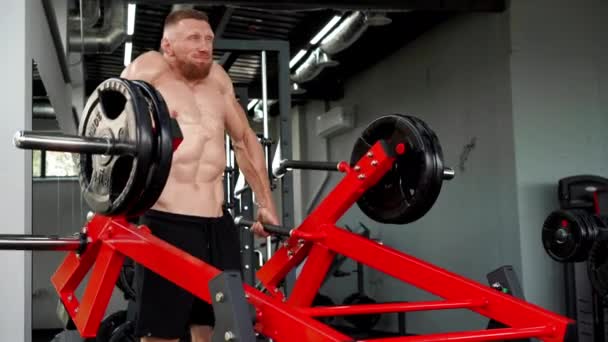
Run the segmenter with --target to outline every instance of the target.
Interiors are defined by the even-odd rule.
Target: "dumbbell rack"
[[[290,235],[285,243],[257,273],[257,277],[264,286],[264,292],[244,283],[244,291],[247,302],[255,308],[255,331],[276,341],[306,340],[311,341],[349,341],[353,339],[318,321],[315,317],[379,313],[459,309],[468,309],[503,324],[505,328],[485,330],[453,332],[372,340],[377,341],[440,341],[451,340],[468,341],[517,339],[533,337],[549,342],[570,340],[573,336],[573,321],[477,282],[470,280],[399,251],[347,231],[334,224],[351,207],[364,192],[380,180],[392,166],[398,154],[407,153],[403,144],[392,145],[380,139],[352,168],[343,162],[339,169],[346,175],[316,209],[297,228],[280,230],[277,226],[272,232]],[[221,271],[152,235],[147,227],[133,225],[123,218],[93,215],[81,232],[81,241],[86,241],[85,249],[69,252],[51,280],[75,326],[84,338],[94,337],[109,301],[125,256],[162,276],[207,302],[219,296],[210,292],[210,281],[221,275]],[[338,253],[444,299],[435,301],[324,307],[310,307],[334,258]],[[305,259],[307,260],[289,296],[285,296],[278,287],[285,276]],[[90,277],[82,298],[76,298],[75,291],[91,268]]]

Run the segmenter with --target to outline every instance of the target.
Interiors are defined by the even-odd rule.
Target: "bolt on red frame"
[[[507,328],[373,339],[365,341],[472,341],[517,339],[534,337],[550,342],[571,340],[574,336],[574,322],[485,285],[470,280],[336,226],[336,222],[358,199],[365,191],[378,182],[392,166],[397,154],[407,153],[403,144],[390,145],[384,141],[377,141],[352,169],[343,161],[339,169],[346,175],[321,204],[297,227],[291,230],[288,240],[256,274],[268,293],[244,284],[247,299],[256,309],[255,331],[277,341],[354,341],[350,337],[315,319],[324,316],[338,316],[371,313],[408,312],[429,310],[468,309],[501,323]],[[113,218],[95,215],[83,230],[88,236],[87,249],[81,254],[70,252],[51,279],[66,309],[81,335],[86,338],[95,336],[120,272],[125,256],[155,272],[207,302],[211,300],[208,284],[221,271],[152,235],[147,227],[130,224],[123,218]],[[311,304],[336,254],[341,254],[444,299],[437,301],[375,304],[310,308]],[[307,258],[291,292],[286,298],[278,289],[278,285],[292,269]],[[74,296],[76,289],[92,266],[92,272],[81,301]]]

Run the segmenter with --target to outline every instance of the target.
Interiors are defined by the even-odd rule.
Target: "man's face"
[[[184,19],[177,23],[174,28],[175,37],[171,43],[175,56],[176,61],[185,78],[194,80],[204,78],[208,74],[213,62],[213,46],[214,34],[209,24],[204,21],[193,19]]]

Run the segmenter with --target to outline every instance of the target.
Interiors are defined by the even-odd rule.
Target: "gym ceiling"
[[[170,11],[181,6],[193,7],[206,12],[209,16],[211,25],[219,39],[243,39],[284,40],[289,41],[292,61],[301,49],[311,53],[319,43],[311,45],[311,39],[336,16],[341,19],[334,28],[355,12],[372,14],[380,18],[380,25],[368,27],[344,49],[330,58],[338,64],[324,68],[312,79],[297,85],[305,91],[292,92],[292,101],[296,103],[313,99],[336,100],[342,97],[344,83],[348,78],[380,61],[439,24],[463,13],[478,12],[499,12],[505,9],[505,0],[491,0],[356,0],[327,2],[302,0],[296,1],[267,0],[263,1],[195,1],[185,4],[181,1],[137,0],[127,2],[135,5],[134,26],[132,36],[120,32],[119,37],[111,37],[113,25],[124,24],[112,17],[111,8],[124,4],[123,0],[82,0],[85,31],[88,38],[106,42],[114,40],[110,47],[97,48],[88,46],[84,58],[85,97],[103,80],[118,76],[124,68],[126,42],[132,42],[131,58],[135,59],[139,54],[151,50],[158,50],[162,33],[163,20]],[[261,70],[259,53],[240,53],[216,50],[213,58],[227,70],[236,86],[247,87],[250,98],[261,97]],[[273,81],[277,74],[276,61],[269,55],[267,67],[269,99],[278,97]],[[73,19],[80,19],[80,0],[69,0],[68,16]],[[38,98],[47,96],[38,76],[35,72],[33,95]],[[79,20],[72,20],[71,35],[75,45],[80,42]],[[291,68],[292,75],[305,58],[304,57]]]

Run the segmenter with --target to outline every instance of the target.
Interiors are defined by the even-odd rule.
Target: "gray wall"
[[[512,2],[513,9],[501,14],[482,14],[464,15],[439,26],[376,65],[352,77],[346,84],[346,95],[343,101],[326,105],[315,101],[297,109],[300,114],[302,159],[348,160],[355,138],[370,121],[382,114],[397,112],[415,115],[426,121],[437,133],[443,147],[445,162],[456,170],[456,178],[444,185],[441,195],[432,210],[421,220],[404,227],[378,224],[363,216],[357,207],[350,209],[340,223],[356,226],[358,220],[373,228],[372,237],[381,239],[385,244],[485,284],[486,273],[502,265],[513,265],[521,281],[527,300],[550,310],[564,314],[562,267],[549,259],[541,246],[540,231],[546,215],[557,207],[556,185],[559,178],[582,173],[608,174],[606,134],[608,130],[608,44],[604,43],[608,32],[608,5],[602,1],[570,2]],[[487,321],[461,312],[407,314],[408,330],[412,333],[450,331],[466,328],[484,328]],[[336,104],[351,108],[357,121],[352,131],[330,139],[328,156],[320,139],[314,135],[314,118]],[[371,271],[366,274],[366,291],[380,301],[430,299],[430,296]],[[356,288],[355,278],[331,279],[322,290],[339,302]],[[302,206],[306,206],[322,178],[315,172],[302,173]],[[387,315],[378,328],[396,329],[396,317]],[[332,175],[322,194],[326,194],[340,179],[340,175]],[[355,266],[350,262],[343,268],[350,271]]]
[[[5,50],[11,53],[0,53],[0,70],[4,80],[0,84],[0,101],[3,106],[4,115],[1,116],[0,133],[0,148],[4,161],[4,166],[0,172],[0,186],[4,194],[2,202],[3,223],[0,234],[31,234],[31,154],[15,149],[10,142],[17,129],[28,129],[31,125],[31,116],[26,114],[31,111],[31,84],[32,66],[26,46],[26,41],[28,36],[27,25],[25,21],[29,3],[19,0],[7,0],[2,3],[3,18],[0,22],[0,36]],[[29,341],[31,337],[31,254],[23,251],[0,251],[0,259],[2,263],[0,270],[0,300],[3,310],[0,311],[0,341]]]
[[[486,273],[504,264],[513,265],[517,271],[521,270],[515,186],[515,173],[509,80],[509,43],[508,16],[502,14],[466,15],[442,25],[373,67],[360,73],[346,83],[346,96],[340,104],[354,111],[356,128],[329,141],[329,160],[348,160],[355,139],[369,122],[381,115],[395,112],[415,115],[423,119],[435,130],[442,144],[446,164],[454,167],[457,173],[455,180],[444,184],[441,195],[432,210],[420,220],[407,226],[381,225],[365,217],[355,205],[339,223],[357,227],[359,221],[373,229],[372,237],[381,239],[385,244],[485,284]],[[488,322],[471,313],[454,312],[409,314],[407,323],[413,333],[483,327]],[[373,270],[366,273],[366,291],[380,301],[432,299],[430,295],[383,276]],[[301,109],[306,112],[302,130],[305,140],[302,146],[304,158],[316,160],[325,156],[320,139],[314,136],[314,117],[326,110],[324,104],[312,103]],[[323,290],[339,302],[356,289],[356,282],[353,276],[329,281]],[[303,203],[307,203],[321,177],[311,172],[302,174]],[[383,319],[378,328],[396,329],[395,315]],[[461,165],[461,160],[466,146],[472,142],[476,144]],[[340,179],[340,175],[332,175],[324,194]],[[350,263],[343,267],[347,270],[354,269],[354,264]]]
[[[531,301],[549,309],[564,312],[562,280],[563,276],[562,267],[550,259],[541,247],[539,228],[549,212],[557,208],[556,183],[560,178],[576,174],[588,174],[608,175],[608,65],[608,4],[604,1],[546,1],[512,1],[511,20],[512,52],[511,65],[513,116],[514,123],[518,192],[519,224],[523,265],[523,283],[527,298]]]

